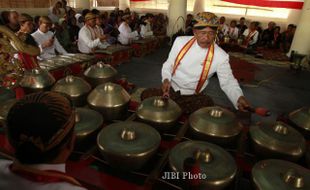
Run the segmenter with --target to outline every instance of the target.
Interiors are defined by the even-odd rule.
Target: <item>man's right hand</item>
[[[169,96],[169,93],[171,85],[170,81],[167,79],[166,78],[163,82],[162,86],[163,96]]]
[[[52,38],[42,43],[42,47],[44,48],[51,47],[54,43],[54,39]]]
[[[101,35],[99,38],[101,42],[105,41],[107,38],[107,36],[105,35]]]

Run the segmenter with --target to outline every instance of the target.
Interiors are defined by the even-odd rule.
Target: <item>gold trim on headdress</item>
[[[195,17],[195,19],[197,23],[194,24],[194,28],[197,27],[218,27],[219,25],[218,17],[214,14],[210,12],[200,12],[202,13],[198,13]]]
[[[95,14],[91,13],[87,13],[85,16],[85,21],[89,20],[94,19],[97,17]]]

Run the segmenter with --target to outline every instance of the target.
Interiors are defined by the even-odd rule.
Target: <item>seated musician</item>
[[[286,31],[282,32],[281,35],[281,40],[280,44],[281,50],[285,53],[289,52],[291,44],[293,40],[294,34],[294,30],[295,32],[296,26],[293,24],[289,24]]]
[[[176,39],[173,45],[168,58],[162,68],[162,90],[148,89],[141,94],[141,100],[151,96],[161,96],[159,95],[169,96],[179,104],[185,113],[191,113],[202,107],[213,106],[213,102],[211,98],[203,94],[203,90],[207,87],[209,81],[208,79],[216,73],[219,79],[221,89],[223,90],[235,107],[242,111],[244,111],[249,105],[248,101],[246,100],[240,87],[237,81],[234,77],[229,62],[229,55],[215,43],[216,33],[219,26],[218,18],[212,13],[205,12],[197,14],[194,26],[194,36],[181,36]]]
[[[64,18],[60,18],[58,22],[58,24],[56,28],[56,37],[61,45],[66,51],[70,51],[73,43],[71,40],[69,31],[68,27],[68,23],[66,19]]]
[[[103,21],[103,19],[101,15],[96,15],[96,25],[94,29],[96,36],[97,37],[102,36],[100,35],[104,35],[104,31],[102,27]]]
[[[151,14],[147,14],[144,18],[144,19],[143,21],[141,17],[141,19],[142,21],[140,25],[141,29],[140,34],[142,38],[146,38],[154,36],[153,35],[153,33],[151,24],[154,16]]]
[[[20,28],[18,32],[16,34],[21,40],[27,44],[35,46],[39,46],[38,45],[34,39],[30,34],[32,33],[34,26],[33,19],[30,15],[23,13],[19,16],[19,22]]]
[[[55,51],[56,51],[60,54],[67,54],[67,52],[61,45],[58,40],[55,36],[55,33],[52,33],[50,30],[52,26],[52,22],[50,18],[45,16],[41,16],[39,20],[39,27],[37,31],[31,34],[37,43],[38,43],[41,53],[39,57],[42,59],[46,59],[57,56]]]
[[[131,15],[131,17],[129,25],[130,27],[133,31],[138,29],[140,27],[140,23],[139,16],[137,12],[133,12],[129,15]],[[122,23],[119,23],[119,27],[120,25]]]
[[[239,37],[241,37],[246,29],[248,28],[246,25],[246,21],[244,17],[241,17],[239,21],[239,24],[237,24],[237,28],[239,29]]]
[[[84,25],[84,17],[80,14],[78,12],[75,16],[75,17],[77,21],[77,23],[76,23],[79,28],[82,28]]]
[[[69,6],[68,7],[68,2],[65,0],[61,0],[62,6],[62,7],[64,10],[66,14],[71,10],[73,10],[73,8]]]
[[[124,14],[131,14],[131,12],[130,8],[126,8],[124,11]]]
[[[107,36],[103,34],[96,34],[96,20],[97,16],[95,14],[91,13],[87,13],[85,17],[85,25],[81,28],[79,32],[78,45],[79,51],[83,53],[94,53],[96,49],[105,49],[108,45],[107,41],[106,43]]]
[[[192,27],[192,25],[193,15],[191,14],[187,14],[187,16],[185,24],[185,28]]]
[[[168,20],[167,16],[166,16],[161,13],[159,13],[159,14],[155,16],[152,30],[155,36],[165,36],[167,32]]]
[[[276,26],[274,30],[272,41],[270,48],[274,49],[278,49],[280,48],[281,38],[280,30],[281,30],[280,26]]]
[[[7,21],[6,26],[14,32],[14,33],[18,31],[20,26],[19,25],[19,19],[18,21],[19,16],[18,12],[13,10],[11,11],[9,11],[7,15]]]
[[[230,26],[224,35],[230,36],[228,37],[233,40],[237,40],[238,39],[239,31],[239,30],[236,26],[237,23],[236,20],[232,20],[230,24]]]
[[[139,38],[139,34],[137,30],[133,31],[132,30],[129,25],[131,21],[131,16],[129,15],[125,15],[122,17],[123,21],[119,27],[118,29],[120,33],[118,37],[118,41],[123,45],[127,45],[131,43],[132,41],[137,39]]]
[[[78,35],[80,29],[77,25],[77,21],[75,17],[73,17],[69,19],[68,22],[68,28],[70,36],[70,39],[73,44],[75,44],[75,46],[77,45]]]
[[[275,22],[269,22],[268,24],[268,28],[263,31],[261,36],[260,45],[270,47],[272,43],[274,35],[274,31],[276,24]]]
[[[15,160],[11,161],[2,159],[0,161],[0,190],[47,190],[51,189],[66,190],[85,190],[78,181],[66,173],[66,162],[73,149],[75,140],[74,129],[75,122],[74,115],[74,111],[69,100],[58,93],[52,92],[42,92],[31,94],[18,101],[10,110],[7,117],[7,122],[8,140],[15,150],[14,156]]]
[[[244,37],[244,39],[242,47],[246,48],[250,48],[254,49],[256,44],[258,40],[259,32],[257,30],[257,22],[251,22],[250,27],[244,31],[243,35]]]
[[[54,23],[58,23],[59,19],[63,17],[65,13],[65,10],[61,7],[63,6],[61,1],[56,1],[58,2],[55,2],[54,6],[50,7],[48,11],[48,16],[51,20]]]
[[[227,24],[225,23],[226,21],[226,19],[223,15],[221,18],[220,16],[219,23],[218,37],[221,42],[224,38],[224,35],[227,34],[229,28]]]
[[[108,38],[106,38],[107,46],[113,44],[115,44],[117,40],[117,35],[119,34],[116,34],[116,37],[114,37],[115,33],[114,33],[117,28],[115,28],[111,25],[106,22],[105,15],[103,14],[96,16],[96,23],[95,32],[97,37],[102,36],[100,35],[104,35]]]
[[[32,32],[34,28],[33,18],[29,15],[24,13],[19,16],[19,23],[20,27],[19,31],[16,34],[22,41],[28,45],[38,47],[38,45],[34,38],[31,35]],[[23,66],[26,70],[31,69],[32,69],[38,66],[38,62],[37,61],[36,56],[31,56],[25,53],[19,52],[16,54],[18,58],[23,64]]]

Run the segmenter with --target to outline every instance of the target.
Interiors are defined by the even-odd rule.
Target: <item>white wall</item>
[[[287,27],[288,24],[298,24],[299,19],[300,15],[300,11],[295,11],[295,14],[290,15],[289,18],[285,19],[269,18],[263,17],[247,16],[246,19],[248,26],[250,22],[254,21],[258,21],[260,22],[263,29],[266,28],[267,28],[267,26],[270,21],[274,21],[277,25],[281,27],[281,31],[284,31]],[[241,16],[237,15],[229,15],[223,14],[217,16],[225,16],[226,18],[226,23],[229,24],[231,20],[237,20],[237,22],[238,22]]]

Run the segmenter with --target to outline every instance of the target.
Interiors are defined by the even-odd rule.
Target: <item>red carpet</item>
[[[255,72],[260,69],[254,64],[244,60],[242,60],[233,56],[230,56],[230,63],[233,73],[233,74],[238,81],[241,82],[246,83],[250,83],[254,81],[255,79]]]
[[[257,52],[262,55],[262,58],[267,60],[282,61],[289,61],[289,59],[284,52],[280,51],[282,50],[268,49],[259,48],[258,47]]]

